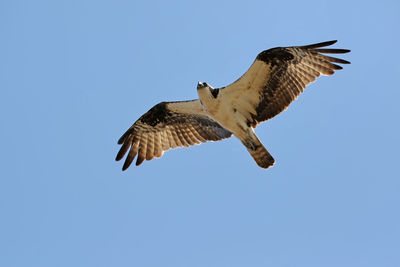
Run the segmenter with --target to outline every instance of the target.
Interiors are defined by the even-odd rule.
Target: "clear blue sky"
[[[399,47],[400,5],[398,1],[241,1],[57,1],[1,1],[0,6],[0,119],[1,125],[0,216],[0,266],[11,267],[97,266],[185,267],[202,266],[228,267],[245,266],[336,266],[400,266],[400,231],[399,118],[400,78]],[[306,91],[287,111],[256,129],[257,134],[277,161],[273,169],[263,170],[256,165],[240,142],[234,139],[166,152],[163,157],[122,172],[122,163],[113,161],[118,150],[117,139],[143,113],[159,101],[197,99],[196,81],[206,81],[215,87],[227,85],[244,73],[260,51],[276,46],[303,45],[333,39],[340,40],[335,47],[352,49],[343,58],[353,63],[330,77],[323,77],[308,87]]]

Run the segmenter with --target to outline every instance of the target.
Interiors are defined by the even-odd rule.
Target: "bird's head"
[[[205,89],[209,88],[208,89],[212,88],[210,85],[205,82],[198,82],[197,86],[197,90],[204,89],[205,87]]]
[[[198,82],[197,87],[198,92],[201,91],[209,95],[215,94],[213,93],[216,89],[215,90],[212,86],[205,82]]]
[[[197,90],[200,100],[205,101],[211,101],[211,100],[216,98],[218,94],[219,89],[215,89],[207,83],[205,82],[198,82],[197,86]]]

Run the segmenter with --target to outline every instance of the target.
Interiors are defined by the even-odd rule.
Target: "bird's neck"
[[[214,97],[209,88],[203,88],[198,90],[197,90],[199,98],[202,104],[208,113],[212,114],[213,115],[216,111],[217,110],[219,105],[219,101]],[[219,89],[215,89],[213,90],[217,90]]]

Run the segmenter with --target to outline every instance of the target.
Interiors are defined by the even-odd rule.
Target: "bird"
[[[136,166],[140,165],[143,161],[161,157],[165,151],[179,147],[187,147],[209,141],[217,141],[229,138],[233,135],[239,139],[259,167],[266,169],[274,165],[275,160],[258,138],[254,131],[257,125],[276,116],[286,109],[301,94],[308,84],[315,81],[320,75],[333,75],[335,70],[343,69],[339,64],[351,64],[346,60],[329,56],[324,54],[341,54],[351,52],[347,49],[325,48],[334,44],[338,41],[334,40],[303,46],[277,47],[260,52],[250,67],[242,76],[228,86],[218,88],[214,88],[206,82],[198,82],[197,87],[198,99],[184,101],[162,102],[154,106],[137,120],[118,140],[118,144],[122,145],[116,157],[116,161],[120,161],[128,151],[122,170],[127,170],[137,155]]]

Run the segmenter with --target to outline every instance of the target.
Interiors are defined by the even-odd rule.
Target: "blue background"
[[[400,5],[398,1],[173,1],[40,1],[0,1],[0,120],[1,124],[0,233],[0,266],[301,266],[400,266],[399,96]],[[142,114],[158,102],[197,98],[196,83],[203,80],[216,87],[227,85],[243,74],[260,51],[277,46],[304,45],[334,39],[340,40],[334,47],[352,49],[351,53],[341,57],[352,62],[333,76],[320,78],[285,112],[257,128],[256,133],[275,158],[275,167],[267,170],[259,168],[236,138],[166,152],[163,157],[122,172],[122,163],[113,161],[118,150],[117,139]]]

